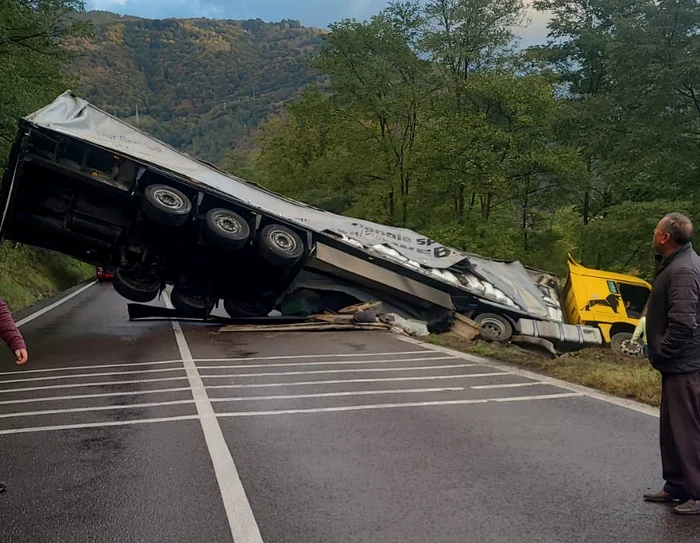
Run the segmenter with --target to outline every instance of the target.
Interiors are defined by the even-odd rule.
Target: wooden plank
[[[337,324],[352,323],[354,318],[354,315],[345,315],[323,314],[312,316],[312,319],[319,322],[333,323]]]
[[[480,335],[480,326],[474,321],[458,313],[455,313],[453,325],[451,330],[452,332],[469,341],[473,340]]]
[[[368,324],[348,323],[344,324],[319,322],[317,323],[306,323],[283,325],[235,325],[225,326],[219,329],[219,332],[286,332],[309,331],[335,331],[358,330],[388,330],[392,327],[383,323],[374,323]]]
[[[342,315],[349,314],[353,314],[359,311],[365,311],[363,310],[373,309],[377,311],[377,313],[383,313],[382,303],[378,301],[370,302],[355,304],[341,309],[337,312]]]

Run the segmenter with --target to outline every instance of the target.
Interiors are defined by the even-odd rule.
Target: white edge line
[[[487,366],[530,379],[536,380],[571,391],[608,403],[658,418],[660,413],[657,408],[635,401],[618,397],[587,387],[529,371],[520,369],[515,366],[496,362],[491,360],[438,345],[434,345],[409,337],[397,335],[397,339],[412,344],[430,348],[435,351],[453,355],[478,364]]]
[[[273,400],[304,399],[316,398],[339,397],[365,396],[372,395],[415,393],[437,393],[465,391],[464,387],[446,387],[444,388],[401,389],[395,389],[371,391],[356,391],[340,392],[287,395],[257,396],[250,396],[244,397],[240,396],[231,398],[210,398],[210,402],[236,402],[262,400],[268,401]]]
[[[105,406],[97,406],[49,410],[7,413],[0,414],[0,419],[9,418],[30,417],[35,416],[77,413],[99,411],[121,410],[126,409],[147,408],[189,404],[193,404],[195,400],[177,400],[173,401],[133,404],[125,404]]]
[[[331,366],[340,365],[383,364],[398,363],[420,361],[430,361],[435,360],[439,361],[446,360],[454,360],[456,357],[448,356],[442,357],[418,358],[409,358],[386,360],[370,360],[334,361],[303,362],[272,364],[228,365],[224,366],[208,365],[198,365],[198,370],[221,369],[246,369],[305,366],[322,366],[327,365]]]
[[[94,279],[93,281],[73,292],[40,310],[20,320],[16,323],[17,327],[21,327],[39,317],[61,305],[80,294],[98,282]]]
[[[282,410],[256,411],[244,411],[236,412],[218,413],[217,417],[238,417],[257,416],[276,415],[309,414],[332,412],[337,412],[402,408],[462,405],[492,403],[500,403],[559,399],[584,396],[580,393],[576,393],[571,392],[557,394],[499,398],[436,401],[424,402],[389,403],[369,405],[339,406],[335,407]]]
[[[234,384],[230,385],[207,385],[205,389],[251,388],[274,387],[287,387],[311,385],[323,385],[334,384],[357,383],[381,382],[404,381],[412,381],[435,380],[490,377],[507,375],[502,372],[491,372],[489,373],[466,374],[435,376],[430,376],[426,377],[422,376],[387,378],[346,379],[297,382],[289,381],[285,382],[271,383]]]
[[[74,424],[24,428],[0,430],[0,435],[6,435],[39,432],[65,430],[95,428],[121,426],[154,423],[177,421],[194,420],[199,417],[196,415],[181,416],[145,419],[139,419],[124,421],[114,421],[95,423]]]
[[[209,452],[233,539],[237,543],[263,543],[262,537],[236,467],[204,385],[193,359],[188,343],[179,321],[173,319],[172,326],[178,348],[186,370],[206,444]],[[166,307],[173,308],[169,295],[164,291],[163,296]]]
[[[172,388],[134,391],[110,393],[96,394],[57,396],[51,397],[38,397],[14,400],[0,401],[0,405],[9,405],[29,403],[56,401],[66,401],[99,398],[139,395],[161,393],[168,393],[185,391],[190,392],[190,387],[183,387],[181,388]]]
[[[469,363],[467,364],[461,364],[434,366],[401,367],[397,368],[359,368],[305,371],[283,372],[269,372],[247,373],[225,374],[200,374],[202,378],[224,378],[255,377],[262,376],[266,377],[275,376],[318,375],[325,374],[354,373],[380,373],[387,372],[389,373],[407,371],[418,371],[465,368],[475,366],[475,364]]]

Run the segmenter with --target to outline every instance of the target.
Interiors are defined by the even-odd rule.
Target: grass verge
[[[660,406],[661,384],[660,376],[646,360],[620,357],[608,349],[587,349],[549,359],[541,357],[513,346],[504,346],[477,341],[471,342],[451,333],[426,337],[428,342],[499,361],[576,384],[587,386],[617,396],[634,400],[656,407]]]
[[[65,255],[9,242],[5,242],[0,247],[0,296],[13,312],[30,306],[44,298],[52,296],[77,284],[82,281],[94,276],[94,267],[77,261]]]

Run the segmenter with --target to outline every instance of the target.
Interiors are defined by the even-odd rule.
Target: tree
[[[448,84],[452,85],[466,78],[472,72],[492,67],[507,50],[515,38],[512,28],[524,22],[524,3],[520,0],[427,0],[424,10],[428,25],[421,42],[422,46],[448,77]]]
[[[64,43],[66,38],[86,35],[90,26],[73,18],[75,13],[83,11],[83,3],[79,0],[7,0],[0,3],[0,96],[0,161],[4,161],[7,150],[14,137],[18,117],[44,105],[65,90],[70,80],[65,74],[65,66],[70,54]]]
[[[610,120],[616,114],[617,108],[612,96],[615,80],[612,74],[610,57],[616,34],[616,21],[618,17],[635,13],[639,0],[535,0],[535,9],[553,12],[553,17],[549,24],[549,39],[547,45],[533,48],[529,51],[530,57],[545,61],[560,77],[562,98],[566,103],[555,137],[562,144],[576,149],[584,162],[587,172],[574,187],[582,224],[585,228],[593,218],[602,216],[617,200],[614,191],[621,181],[610,173],[614,166],[611,156],[619,136]],[[584,263],[590,258],[601,259],[596,247],[584,243],[580,257]]]
[[[380,158],[382,166],[367,176],[380,185],[371,191],[380,198],[385,211],[384,216],[375,218],[391,224],[406,225],[408,218],[408,202],[413,180],[411,158],[420,121],[420,107],[431,93],[427,62],[419,57],[410,45],[419,22],[417,18],[401,16],[396,6],[362,23],[346,20],[333,25],[315,65],[330,78],[330,85],[337,114],[360,130],[360,141],[368,142],[367,156]]]
[[[423,135],[420,154],[423,192],[439,200],[452,202],[451,208],[443,210],[459,225],[483,238],[495,213],[505,214],[509,221],[509,229],[518,233],[523,252],[530,251],[530,235],[544,223],[551,209],[566,204],[571,196],[566,186],[580,171],[581,165],[577,154],[570,149],[552,144],[551,133],[560,107],[553,94],[553,82],[547,76],[535,74],[524,76],[503,70],[473,75],[463,89],[469,105],[457,113],[449,106],[433,114]],[[431,213],[435,217],[444,218],[444,214]]]
[[[617,34],[610,61],[615,74],[614,101],[617,105],[616,115],[611,119],[620,138],[616,146],[616,162],[619,170],[627,173],[626,191],[634,200],[671,199],[677,198],[696,199],[700,194],[697,187],[700,149],[700,3],[690,0],[641,3],[638,13],[633,16],[620,17],[617,22]]]

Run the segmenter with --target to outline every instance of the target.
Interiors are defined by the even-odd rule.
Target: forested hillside
[[[78,92],[96,105],[134,124],[173,145],[206,160],[217,162],[227,150],[237,145],[254,128],[317,76],[308,66],[308,60],[322,42],[319,30],[301,27],[298,22],[265,23],[259,20],[239,21],[197,20],[147,20],[101,12],[89,12],[81,16],[93,23],[94,36],[74,40],[70,43],[75,54],[70,71],[79,79]]]

